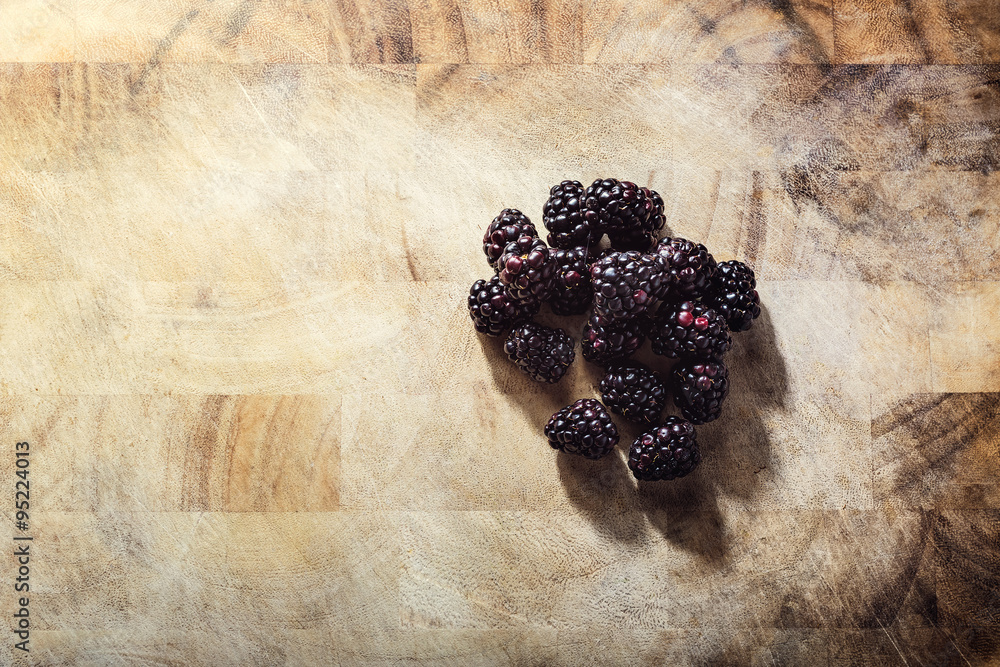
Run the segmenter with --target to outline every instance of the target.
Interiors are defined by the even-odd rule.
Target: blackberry
[[[673,358],[689,356],[720,360],[732,345],[732,339],[724,318],[708,306],[697,302],[686,301],[681,303],[668,303],[661,307],[653,324],[650,336],[653,353]]]
[[[645,340],[648,321],[642,316],[632,320],[612,321],[595,314],[588,321],[583,330],[581,344],[583,357],[590,362],[603,365],[612,361],[629,357],[639,349]]]
[[[637,229],[616,233],[610,233],[608,234],[612,249],[619,251],[632,251],[647,252],[653,248],[657,242],[655,234],[644,229]]]
[[[618,233],[644,229],[654,208],[653,199],[633,182],[611,179],[597,179],[586,189],[584,202],[587,210],[586,216],[591,227],[601,232]]]
[[[645,225],[640,228],[633,229],[623,232],[610,231],[608,235],[613,249],[618,250],[635,250],[648,253],[656,244],[659,233],[665,225],[664,208],[664,203],[659,194],[646,188],[641,188],[642,193],[652,201],[653,206],[652,211]]]
[[[547,239],[550,246],[558,248],[568,249],[576,247],[588,247],[599,241],[602,235],[593,228],[591,222],[596,222],[598,215],[595,211],[588,214],[584,207],[584,188],[580,182],[566,180],[551,188],[549,198],[543,207],[543,223],[549,232]]]
[[[731,332],[745,331],[750,328],[761,312],[754,273],[752,269],[744,263],[735,260],[720,263],[712,279],[707,300],[726,320]]]
[[[635,251],[609,253],[591,265],[591,273],[594,291],[594,313],[614,320],[629,319],[646,311],[665,291],[667,268],[665,262],[659,255],[642,253]]]
[[[489,263],[495,270],[499,270],[498,262],[503,251],[507,245],[523,236],[534,238],[538,236],[535,226],[523,213],[516,209],[505,208],[489,225],[483,239],[483,249]]]
[[[693,471],[701,459],[693,425],[689,422],[673,416],[668,416],[661,425],[639,436],[633,443],[629,452],[628,465],[636,479],[647,481],[668,480],[683,477]]]
[[[649,197],[653,204],[653,208],[646,228],[656,236],[665,226],[665,220],[664,211],[665,205],[663,199],[656,191],[643,188],[644,193]]]
[[[551,447],[568,453],[581,455],[589,459],[598,459],[612,451],[619,440],[619,432],[602,404],[595,399],[582,399],[561,409],[552,415],[544,430]]]
[[[575,358],[573,339],[563,329],[554,329],[532,322],[527,322],[514,328],[509,335],[504,346],[505,353],[521,370],[534,380],[541,382],[554,383],[559,381]]]
[[[574,315],[584,313],[592,302],[593,293],[586,247],[569,249],[556,249],[551,253],[556,266],[554,284],[550,296],[550,306],[557,315]]]
[[[476,330],[481,333],[491,336],[500,336],[508,329],[519,322],[530,319],[539,309],[539,303],[523,303],[513,298],[501,283],[498,276],[494,275],[489,281],[479,279],[472,286],[468,300],[468,308]]]
[[[541,239],[523,236],[508,244],[501,255],[498,264],[500,280],[516,299],[527,302],[547,299],[554,284],[556,266],[549,249]]]
[[[716,261],[703,245],[681,238],[666,237],[660,241],[654,251],[667,261],[670,275],[670,288],[675,298],[682,300],[698,298],[707,292],[711,279],[716,271],[717,265]]]
[[[694,359],[679,363],[672,371],[670,380],[675,403],[685,418],[695,424],[703,424],[713,421],[720,416],[722,402],[729,391],[728,370],[724,364]]]
[[[652,424],[658,423],[666,403],[666,386],[660,377],[646,366],[633,362],[619,362],[611,365],[599,385],[602,401],[611,411],[633,422]]]

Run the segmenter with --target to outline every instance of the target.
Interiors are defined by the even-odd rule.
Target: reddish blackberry
[[[583,247],[570,249],[557,249],[551,252],[556,266],[554,286],[550,294],[550,306],[556,315],[573,315],[585,312],[593,300],[593,293],[587,254],[587,250]]]
[[[512,298],[500,281],[498,276],[494,275],[489,281],[481,280],[476,281],[470,290],[468,301],[469,312],[477,331],[492,336],[500,336],[508,329],[519,322],[530,319],[539,309],[539,303],[522,303]]]
[[[599,385],[603,403],[613,412],[620,415],[633,422],[652,424],[658,423],[666,403],[667,390],[664,383],[658,375],[644,365],[634,362],[619,362],[611,365]]]
[[[514,297],[522,301],[547,300],[554,283],[556,266],[549,249],[541,239],[523,236],[508,244],[501,255],[498,264],[500,279]]]
[[[540,382],[554,383],[560,380],[574,359],[574,340],[562,329],[554,329],[532,322],[528,322],[513,328],[505,343],[504,350],[507,356],[524,372],[533,379]]]
[[[668,262],[670,277],[670,288],[676,299],[695,299],[706,293],[717,266],[716,261],[703,245],[681,238],[666,237],[659,242],[655,251]]]
[[[615,179],[597,179],[586,189],[584,202],[587,210],[587,217],[592,229],[615,234],[645,228],[655,205],[649,195],[635,184],[628,181],[619,181]]]
[[[533,223],[522,213],[516,209],[505,208],[491,223],[487,229],[483,241],[483,248],[490,266],[499,271],[498,263],[504,248],[510,243],[523,236],[537,237],[537,232]]]
[[[690,356],[711,359],[720,359],[731,347],[732,339],[725,321],[718,313],[706,305],[696,302],[687,301],[680,303],[666,303],[658,312],[650,333],[651,345],[653,353],[673,358]]]
[[[612,321],[595,314],[588,321],[583,330],[581,344],[583,357],[590,362],[603,365],[615,360],[629,357],[636,352],[645,340],[648,321],[642,316],[632,320]]]
[[[551,188],[549,198],[543,207],[543,223],[549,232],[547,239],[550,246],[565,249],[577,247],[587,247],[597,243],[603,234],[592,228],[591,222],[598,219],[597,213],[589,213],[585,210],[583,201],[585,190],[580,182],[566,180]]]
[[[616,426],[601,403],[593,399],[582,399],[561,409],[552,415],[544,430],[551,447],[568,453],[581,455],[590,459],[597,459],[612,451],[620,439]]]
[[[594,292],[594,313],[615,320],[630,319],[644,312],[663,294],[667,276],[667,267],[661,256],[654,254],[645,254],[635,251],[611,252],[592,264],[591,270]]]
[[[695,424],[703,424],[713,421],[720,416],[722,402],[729,391],[728,370],[725,365],[693,358],[678,364],[672,371],[670,380],[675,403],[685,418]]]
[[[723,316],[732,332],[748,330],[761,312],[754,273],[752,269],[744,263],[734,260],[718,263],[718,269],[712,279],[707,302]]]
[[[669,415],[661,425],[639,436],[633,443],[629,452],[628,465],[636,479],[647,481],[668,480],[683,477],[693,471],[701,459],[693,425],[689,422]]]

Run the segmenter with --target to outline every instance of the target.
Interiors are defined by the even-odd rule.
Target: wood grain
[[[0,484],[12,486],[13,442],[32,443],[32,652],[27,657],[0,640],[0,664],[75,665],[656,665],[987,665],[1000,661],[999,332],[1000,25],[989,1],[809,0],[616,1],[338,0],[167,2],[24,0],[0,6],[0,451]],[[764,313],[728,356],[734,385],[723,419],[698,429],[705,461],[695,474],[673,483],[635,483],[620,449],[598,463],[555,454],[540,433],[553,410],[595,394],[601,371],[579,359],[559,386],[533,384],[507,362],[497,341],[474,334],[464,304],[469,284],[489,273],[480,251],[483,228],[504,207],[522,208],[537,223],[551,184],[601,176],[628,178],[661,192],[670,233],[705,242],[718,258],[747,260],[757,272]],[[583,318],[560,319],[545,310],[538,319],[579,333]],[[3,593],[0,612],[10,618],[15,599]],[[14,560],[5,560],[0,581],[12,581]],[[665,369],[646,347],[638,357]],[[622,423],[625,446],[638,431]]]

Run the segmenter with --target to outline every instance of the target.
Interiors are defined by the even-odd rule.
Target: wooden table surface
[[[31,536],[30,655],[0,626],[0,665],[977,665],[1000,661],[1000,326],[1000,66],[1000,12],[989,0],[760,0],[693,2],[403,0],[16,0],[0,5],[0,483],[3,552],[14,554],[14,536]],[[634,483],[623,458],[633,427],[614,456],[594,463],[554,453],[540,431],[554,409],[595,393],[598,371],[580,358],[559,386],[535,385],[509,365],[496,341],[475,335],[464,304],[470,283],[491,273],[481,253],[482,230],[503,207],[521,208],[539,224],[548,188],[563,179],[631,179],[663,194],[670,233],[705,243],[719,260],[745,260],[756,269],[765,314],[728,357],[734,384],[723,419],[698,429],[705,461],[693,475],[674,483]],[[31,511],[26,531],[14,523],[15,445],[30,442]],[[14,625],[16,562],[0,559],[0,612]],[[578,335],[583,319],[542,317]]]

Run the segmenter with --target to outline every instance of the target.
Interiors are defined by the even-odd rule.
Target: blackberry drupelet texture
[[[732,339],[725,321],[718,313],[705,304],[689,301],[679,303],[665,303],[659,310],[653,323],[650,335],[652,353],[672,358],[685,357],[695,357],[720,360],[731,347]]]
[[[614,233],[608,234],[612,249],[619,251],[632,251],[647,252],[651,250],[657,242],[655,234],[643,229],[637,230],[630,230],[626,232]]]
[[[586,247],[567,249],[557,249],[551,252],[556,266],[554,283],[549,302],[554,314],[565,316],[584,313],[593,301],[593,292]]]
[[[483,238],[483,250],[487,257],[490,266],[497,270],[500,256],[507,245],[523,236],[537,238],[537,232],[533,223],[520,210],[505,208],[489,225]]]
[[[508,289],[513,297],[524,302],[547,300],[554,285],[556,266],[549,249],[541,239],[523,236],[517,240],[508,244],[501,255],[498,263],[500,280]]]
[[[601,403],[593,399],[582,399],[561,409],[552,415],[544,430],[551,447],[568,453],[581,455],[589,459],[599,459],[614,449],[619,440],[619,434],[616,426]]]
[[[536,302],[523,303],[513,298],[495,274],[489,281],[483,280],[476,281],[471,288],[468,300],[468,308],[476,330],[490,336],[499,336],[516,324],[530,319],[538,312],[540,304]]]
[[[600,382],[599,387],[603,402],[611,411],[637,423],[654,424],[658,423],[666,404],[667,392],[665,384],[659,376],[647,367],[636,362],[619,362],[609,366],[605,376]]]
[[[711,281],[707,302],[725,318],[731,331],[738,332],[751,328],[753,322],[760,314],[759,296],[756,289],[756,282],[753,270],[744,263],[734,260],[719,263],[717,270]]]
[[[666,226],[664,199],[656,192],[628,181],[598,179],[585,188],[580,181],[565,180],[552,187],[542,210],[548,245],[538,235],[538,230],[520,210],[506,208],[488,225],[482,247],[497,275],[473,283],[467,305],[476,330],[491,337],[506,334],[504,353],[533,381],[559,383],[575,359],[574,341],[565,331],[531,321],[546,301],[556,317],[587,314],[581,341],[582,357],[604,369],[598,386],[603,402],[583,398],[553,413],[544,430],[552,448],[596,460],[610,453],[620,439],[610,411],[647,429],[631,445],[627,462],[635,478],[642,480],[674,479],[689,474],[701,461],[694,425],[717,420],[729,391],[728,370],[722,360],[732,345],[731,332],[749,329],[761,312],[753,269],[738,260],[718,263],[702,244],[672,236]],[[649,336],[655,354],[680,360],[669,373],[660,374],[631,358]],[[670,395],[683,417],[663,416]]]
[[[590,266],[594,292],[594,313],[612,320],[631,319],[647,310],[664,294],[667,281],[667,267],[664,260],[656,254],[644,254],[636,251],[610,252]]]
[[[683,416],[694,424],[705,424],[718,418],[721,412],[722,403],[729,391],[728,370],[724,364],[696,359],[680,362],[671,372],[670,381],[675,404],[680,410]]]
[[[581,343],[582,355],[588,362],[603,365],[616,360],[628,358],[638,350],[645,340],[649,321],[643,316],[631,320],[615,321],[593,314],[588,321],[583,330]]]
[[[543,207],[543,223],[548,232],[547,240],[551,247],[566,249],[595,245],[604,234],[591,227],[591,221],[597,221],[597,213],[588,215],[584,207],[584,188],[580,182],[566,180],[551,188],[549,198]]]
[[[616,250],[635,250],[643,252],[648,252],[656,245],[659,234],[665,225],[664,208],[664,203],[659,194],[647,188],[641,188],[642,193],[652,201],[653,207],[651,213],[646,222],[642,227],[625,231],[610,231],[608,235],[612,247]]]
[[[656,247],[655,252],[666,260],[670,276],[669,280],[672,297],[679,300],[697,299],[708,291],[710,281],[718,267],[716,261],[703,245],[681,238],[672,238],[668,237],[660,240]]]
[[[639,436],[633,443],[629,452],[628,465],[636,479],[647,481],[668,480],[683,477],[693,471],[701,459],[693,425],[689,422],[673,416],[668,416],[661,425]]]
[[[631,182],[614,179],[597,179],[585,191],[585,204],[590,227],[602,233],[616,234],[643,229],[649,224],[648,220],[653,211],[654,204],[648,192]]]
[[[563,329],[553,329],[533,322],[529,322],[515,327],[508,336],[504,346],[505,353],[521,370],[534,380],[549,383],[556,383],[561,379],[575,358],[574,341]]]
[[[656,191],[644,188],[653,205],[653,209],[646,227],[655,234],[661,232],[665,226],[665,217],[664,213],[665,205],[663,199]]]

